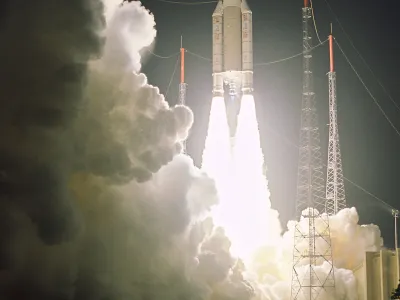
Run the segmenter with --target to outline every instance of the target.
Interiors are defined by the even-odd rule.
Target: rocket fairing
[[[228,84],[231,91],[237,94],[241,90],[243,94],[251,94],[253,90],[253,61],[252,28],[252,13],[245,0],[219,0],[216,8],[213,14],[213,96],[224,96],[224,84]]]

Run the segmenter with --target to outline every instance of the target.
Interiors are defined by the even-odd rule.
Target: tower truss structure
[[[304,6],[302,10],[303,38],[303,81],[301,122],[298,169],[296,207],[296,213],[300,220],[295,226],[294,239],[291,296],[291,300],[313,300],[317,299],[330,289],[334,289],[335,285],[329,222],[328,216],[324,214],[326,201],[325,196],[324,174],[323,173],[317,112],[315,102],[315,95],[313,87],[312,58],[312,39],[311,32],[312,10],[308,0],[304,0]],[[328,272],[316,272],[317,266],[328,263]]]
[[[185,49],[183,48],[182,37],[181,35],[181,39],[180,58],[181,58],[180,65],[181,69],[180,70],[180,75],[179,94],[179,102],[177,102],[181,105],[185,105],[186,103],[186,93],[187,85],[185,82],[185,71],[184,64],[185,60],[184,59]],[[186,152],[186,139],[183,143],[183,151]]]
[[[326,213],[329,215],[335,215],[342,209],[346,207],[345,189],[344,185],[343,172],[340,147],[338,127],[337,114],[336,83],[336,74],[334,70],[333,47],[333,38],[332,33],[329,37],[330,63],[330,72],[328,73],[329,83],[329,141],[328,152],[327,173],[326,196]]]

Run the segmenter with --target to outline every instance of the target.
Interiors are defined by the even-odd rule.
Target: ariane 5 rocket
[[[224,97],[224,85],[228,85],[231,98],[236,98],[241,94],[252,94],[253,90],[253,50],[252,27],[252,13],[247,4],[246,0],[219,0],[216,8],[213,14],[213,97]]]

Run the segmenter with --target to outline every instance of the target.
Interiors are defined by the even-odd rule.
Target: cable
[[[289,60],[293,58],[299,57],[299,56],[303,55],[303,52],[301,52],[299,53],[286,58],[281,59],[274,61],[263,63],[259,63],[253,65],[255,66],[264,66],[273,64]],[[323,41],[317,45],[309,49],[311,50],[308,51],[311,51],[318,47],[319,47],[324,44],[329,40],[327,39],[324,41]]]
[[[313,4],[312,0],[310,0],[311,9],[313,21],[314,27],[318,41],[320,42],[318,43],[322,43],[320,38],[318,32],[315,19]]]
[[[217,3],[219,1],[209,1],[193,2],[182,2],[178,1],[162,0],[155,0],[157,1],[171,4],[188,5],[200,5],[213,3]]]
[[[348,63],[353,70],[360,81],[379,109],[389,123],[396,132],[399,137],[400,137],[400,133],[398,129],[395,126],[387,115],[379,104],[378,102],[366,85],[352,64],[335,38],[335,42],[345,58]]]
[[[303,52],[300,52],[300,53],[293,55],[289,57],[284,58],[274,61],[267,62],[263,63],[257,63],[253,65],[255,66],[264,66],[273,64],[289,60],[297,57],[303,55]],[[201,59],[208,61],[213,61],[210,59],[195,53],[188,50],[186,50],[186,52]],[[327,39],[324,41],[323,41],[319,44],[311,48],[310,47],[310,51],[314,50],[315,48],[319,47],[324,44],[329,40]]]
[[[168,56],[162,56],[155,53],[148,49],[146,49],[150,54],[158,58],[164,59],[168,59],[173,57],[179,54],[181,53],[179,52],[177,52]]]
[[[370,196],[381,203],[387,206],[388,208],[393,209],[395,208],[377,196],[367,190],[358,184],[344,176],[343,175],[344,180],[345,180],[354,186]],[[269,126],[267,128],[273,133],[287,143],[287,144],[299,149],[299,146],[291,141],[291,140],[285,137],[281,134],[276,131]],[[324,167],[327,167],[326,164],[322,163]]]
[[[165,98],[167,98],[169,91],[170,88],[175,74],[176,72],[179,60],[179,57],[178,57],[175,64],[174,69],[169,82],[167,89],[166,88]]]
[[[339,26],[343,32],[353,48],[364,64],[369,70],[375,79],[389,98],[396,108],[400,111],[400,106],[392,97],[389,92],[375,74],[372,69],[358,50],[355,46],[355,45],[350,36],[346,31],[342,25],[339,19],[333,10],[331,6],[327,0],[324,0]]]
[[[209,61],[210,61],[211,63],[212,59],[207,58],[198,54],[192,52],[186,49],[186,52],[194,56],[204,60]]]
[[[364,192],[370,196],[374,198],[381,203],[387,206],[388,208],[393,209],[394,209],[394,207],[390,205],[375,195],[365,189],[359,185],[349,179],[344,177],[344,179],[356,187]]]

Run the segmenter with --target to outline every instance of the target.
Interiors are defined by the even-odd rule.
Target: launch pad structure
[[[315,300],[329,288],[334,289],[335,285],[329,222],[328,215],[324,214],[326,201],[322,159],[321,154],[319,129],[313,84],[312,59],[312,44],[311,27],[312,9],[308,0],[304,0],[304,6],[302,10],[303,52],[303,76],[302,109],[300,134],[296,205],[296,216],[308,221],[306,226],[299,222],[295,225],[293,255],[291,294],[291,300],[309,299]],[[324,263],[329,265],[329,269],[326,275],[317,274],[316,268]]]
[[[333,45],[332,24],[331,27],[331,33],[329,37],[330,70],[328,74],[329,82],[329,138],[328,153],[327,172],[326,195],[326,213],[329,215],[334,215],[346,207],[346,203],[344,181],[340,147],[337,114],[336,83],[336,73],[334,70]]]

